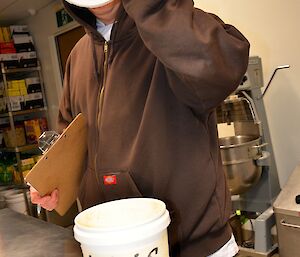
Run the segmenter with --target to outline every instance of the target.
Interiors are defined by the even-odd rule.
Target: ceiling
[[[55,0],[0,0],[0,26],[9,25],[15,24],[30,16],[31,15],[35,15],[38,11],[46,6],[50,3],[54,1]]]

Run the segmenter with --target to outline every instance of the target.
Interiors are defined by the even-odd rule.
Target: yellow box
[[[20,90],[18,89],[8,89],[7,92],[7,96],[20,96],[21,94]]]
[[[28,93],[27,94],[27,89],[25,89],[21,88],[20,91],[20,95],[27,95]]]
[[[2,28],[0,28],[0,43],[5,43],[2,31]]]
[[[18,84],[14,81],[8,81],[7,84],[7,88],[9,89],[13,89],[18,90],[19,88]]]
[[[5,128],[4,131],[4,140],[6,147],[15,147],[19,146],[26,145],[25,131],[23,126],[16,126],[15,129],[15,135],[13,132],[11,128]]]
[[[21,161],[21,165],[24,166],[28,165],[32,166],[36,163],[35,162],[34,158],[29,158],[25,159],[22,159]]]
[[[10,27],[2,27],[1,30],[2,28],[2,33],[4,41],[5,42],[11,42],[12,40],[11,34]]]
[[[24,124],[26,133],[26,137],[27,141],[29,144],[33,144],[38,142],[38,139],[41,134],[41,131],[39,121],[38,119],[31,119],[33,120],[28,120],[24,121]]]

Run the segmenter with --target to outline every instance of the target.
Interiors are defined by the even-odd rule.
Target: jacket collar
[[[79,7],[71,4],[63,0],[64,7],[67,11],[79,24],[83,26],[87,34],[88,34],[98,41],[104,41],[104,38],[98,32],[96,28],[96,17],[86,8]],[[115,22],[112,31],[112,41],[115,42],[122,40],[129,36],[132,32],[136,31],[136,28],[134,22],[127,14],[124,9],[122,5],[121,5]]]

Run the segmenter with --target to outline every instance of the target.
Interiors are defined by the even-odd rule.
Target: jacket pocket
[[[142,197],[142,195],[134,181],[128,171],[120,170],[116,171],[109,171],[101,172],[100,176],[101,176],[99,179],[100,185],[103,189],[104,201],[109,201],[116,200],[124,198],[138,197]]]

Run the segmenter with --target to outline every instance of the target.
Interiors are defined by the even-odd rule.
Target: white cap
[[[90,8],[95,8],[103,6],[113,1],[114,0],[66,0],[66,2],[67,2],[74,5],[81,7]]]

